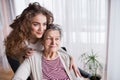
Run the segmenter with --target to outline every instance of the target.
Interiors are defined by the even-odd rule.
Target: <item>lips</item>
[[[56,48],[58,46],[53,45],[49,46],[52,48]]]
[[[41,32],[37,32],[37,34],[44,34]]]

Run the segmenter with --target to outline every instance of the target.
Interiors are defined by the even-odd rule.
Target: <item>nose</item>
[[[45,30],[44,29],[44,26],[42,25],[40,25],[38,30],[41,31]]]
[[[52,44],[54,45],[56,41],[54,40],[56,39],[52,39]]]

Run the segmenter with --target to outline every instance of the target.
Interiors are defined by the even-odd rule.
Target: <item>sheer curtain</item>
[[[120,0],[111,0],[111,2],[110,6],[111,4],[110,9],[110,21],[109,36],[109,41],[108,54],[109,52],[108,57],[108,66],[107,73],[108,79],[106,80],[120,80],[120,61],[119,63],[120,59],[120,34],[119,36],[120,32]]]
[[[14,4],[12,0],[0,0],[0,12],[1,10],[0,15],[0,67],[1,65],[4,69],[5,67],[5,70],[9,69],[9,66],[5,53],[4,40],[7,35],[8,35],[11,30],[9,26],[9,25],[11,22],[14,16],[15,16],[14,11]]]

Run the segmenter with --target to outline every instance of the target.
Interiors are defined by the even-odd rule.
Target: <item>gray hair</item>
[[[60,35],[60,39],[62,36],[62,28],[61,30],[60,25],[56,24],[49,24],[44,34],[45,34],[47,30],[55,30],[59,31]],[[44,36],[44,35],[43,34],[43,36]]]

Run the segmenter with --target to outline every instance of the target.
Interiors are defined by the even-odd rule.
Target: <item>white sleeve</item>
[[[30,75],[31,72],[30,61],[28,57],[27,60],[26,58],[17,70],[14,75],[12,79],[13,80],[26,80]]]

